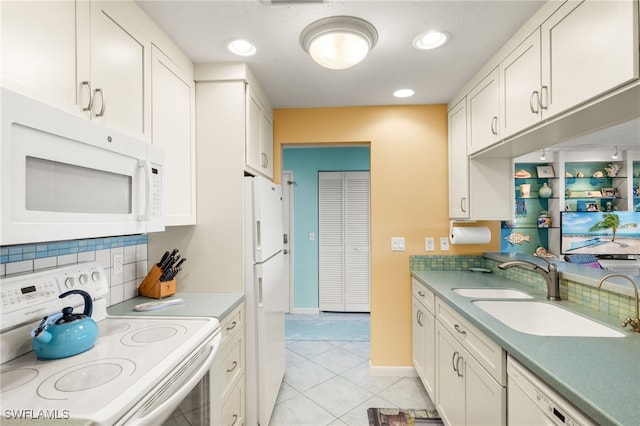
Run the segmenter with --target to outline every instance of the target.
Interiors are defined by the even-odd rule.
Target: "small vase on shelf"
[[[538,218],[537,223],[539,228],[547,228],[551,227],[551,222],[552,224],[551,218],[548,212],[543,210],[540,214]]]
[[[548,186],[546,182],[545,182],[538,192],[540,198],[547,198],[551,197],[553,193],[552,189]]]

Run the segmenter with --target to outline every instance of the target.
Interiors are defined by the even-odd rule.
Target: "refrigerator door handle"
[[[262,277],[258,277],[258,307],[262,308],[263,306],[263,282]]]
[[[257,220],[256,223],[256,251],[260,253],[262,245],[261,242],[261,234],[262,236],[261,227],[261,220]]]

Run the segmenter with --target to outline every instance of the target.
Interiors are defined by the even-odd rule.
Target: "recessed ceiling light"
[[[415,93],[415,91],[411,89],[401,89],[394,91],[393,95],[396,97],[401,98],[405,98],[413,96]]]
[[[446,43],[448,39],[448,35],[446,33],[437,31],[430,31],[421,34],[415,38],[413,42],[413,46],[417,49],[421,50],[425,50],[434,49],[440,47]]]
[[[229,51],[237,55],[242,56],[252,56],[256,54],[257,50],[256,46],[250,42],[246,40],[242,39],[235,39],[228,43],[228,47]]]

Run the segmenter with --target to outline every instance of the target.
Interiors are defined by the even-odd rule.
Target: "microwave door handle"
[[[145,185],[144,187],[146,196],[145,199],[145,208],[143,214],[139,215],[138,218],[139,221],[149,221],[151,214],[151,200],[152,170],[151,163],[147,160],[139,160],[139,168],[145,168]]]

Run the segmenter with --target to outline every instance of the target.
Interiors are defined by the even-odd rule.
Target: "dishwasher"
[[[593,421],[580,412],[567,401],[513,358],[508,355],[507,362],[508,388],[508,425],[513,426],[546,426],[559,425],[582,426],[597,425]]]

